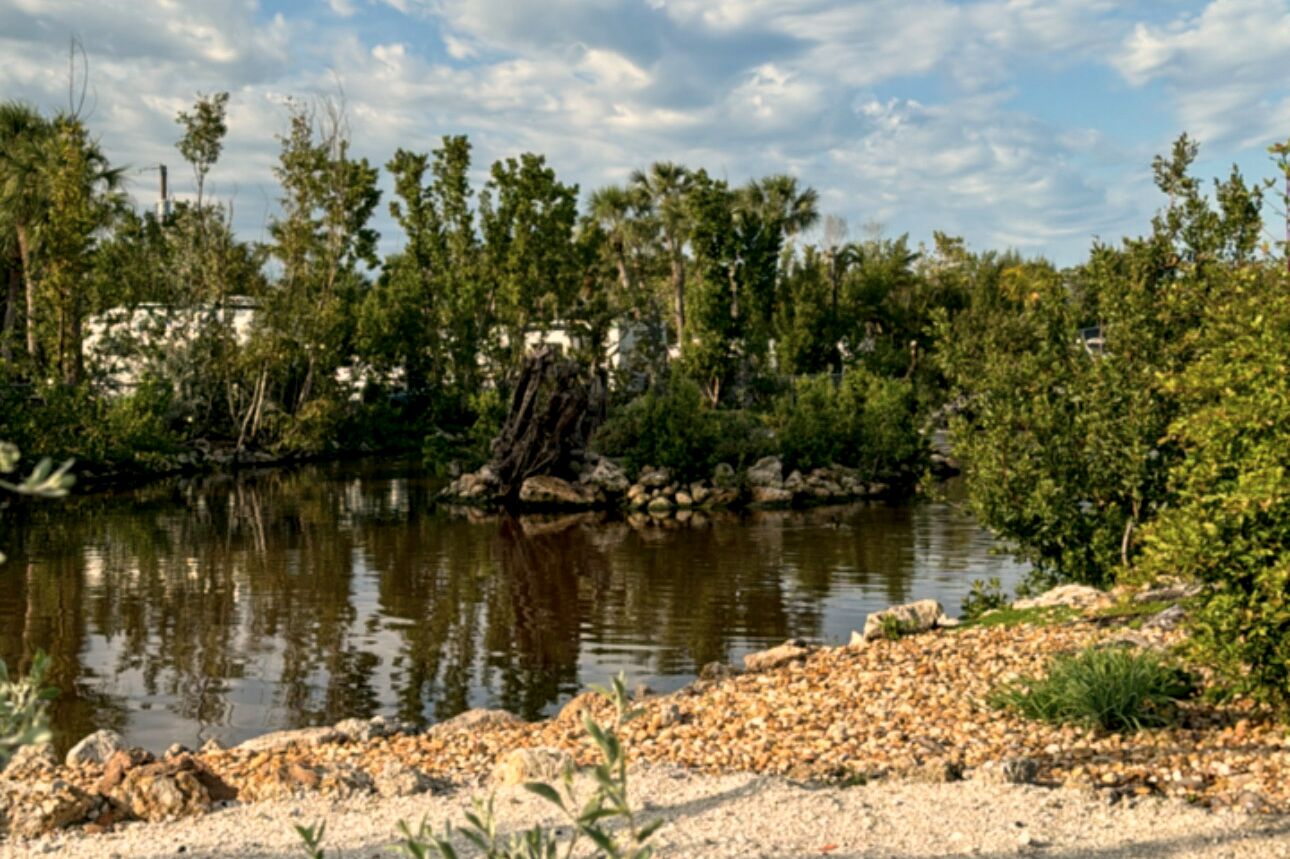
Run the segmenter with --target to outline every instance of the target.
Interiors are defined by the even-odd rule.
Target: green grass
[[[987,699],[992,708],[1011,710],[1031,720],[1128,732],[1171,724],[1176,717],[1176,703],[1195,694],[1195,684],[1185,671],[1167,662],[1157,654],[1119,647],[1088,648],[1073,655],[1061,655],[1050,660],[1044,678],[1023,678],[997,688]]]
[[[1025,625],[1047,626],[1063,623],[1080,617],[1080,611],[1064,606],[1056,607],[1041,607],[1026,609],[1014,609],[1009,607],[995,610],[969,621],[964,621],[957,629],[975,628],[1006,627]]]

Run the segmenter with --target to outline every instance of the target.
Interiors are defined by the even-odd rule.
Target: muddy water
[[[594,517],[549,520],[451,515],[431,503],[437,484],[393,463],[318,467],[168,484],[5,511],[0,543],[10,558],[0,570],[0,655],[11,665],[26,665],[38,647],[53,654],[54,724],[61,746],[101,726],[119,730],[133,742],[158,750],[176,741],[194,746],[213,736],[229,743],[272,730],[384,713],[424,722],[445,718],[472,706],[504,707],[530,718],[549,712],[582,687],[623,669],[630,679],[664,691],[687,683],[700,667],[797,636],[840,644],[870,611],[914,598],[938,597],[953,614],[973,578],[998,575],[1009,585],[1023,574],[955,503],[864,504],[807,511],[695,517],[646,527]]]

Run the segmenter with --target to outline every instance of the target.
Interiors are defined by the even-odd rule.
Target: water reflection
[[[708,661],[729,659],[793,636],[841,642],[869,611],[892,603],[931,595],[956,608],[971,578],[990,574],[1014,582],[1021,568],[991,553],[991,541],[951,504],[862,505],[813,511],[694,517],[662,526],[591,516],[517,520],[509,517],[450,515],[432,508],[433,483],[389,465],[316,467],[188,482],[7,510],[0,539],[11,560],[0,569],[0,657],[25,667],[38,647],[53,655],[53,681],[61,690],[52,714],[63,745],[98,727],[112,727],[149,748],[215,737],[230,743],[266,731],[386,712],[419,721],[443,719],[471,706],[502,706],[533,719],[582,687],[619,669],[660,689],[680,686]]]

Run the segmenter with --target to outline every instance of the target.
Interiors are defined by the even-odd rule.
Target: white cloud
[[[1096,0],[650,0],[550,0],[541,4],[498,0],[328,0],[331,15],[274,14],[272,0],[213,0],[199,4],[149,0],[0,0],[0,90],[55,108],[64,104],[66,36],[80,31],[91,54],[96,126],[114,160],[139,165],[177,161],[174,116],[199,91],[232,91],[227,152],[211,178],[218,192],[237,195],[240,225],[256,234],[277,192],[270,173],[285,122],[284,98],[344,92],[357,152],[382,165],[397,147],[430,149],[444,133],[470,133],[479,177],[493,159],[526,150],[545,153],[562,178],[589,189],[654,160],[679,160],[740,182],[755,174],[790,171],[821,190],[825,204],[857,224],[876,219],[926,238],[933,227],[962,232],[978,246],[1004,243],[1074,258],[1094,232],[1112,234],[1135,225],[1152,204],[1127,177],[1145,176],[1147,159],[1096,128],[1039,120],[1016,107],[1026,71],[1114,61],[1127,82],[1177,91],[1176,109],[1201,129],[1229,129],[1252,98],[1269,122],[1290,112],[1278,100],[1285,5],[1265,0],[1219,0],[1201,15],[1134,28],[1130,10],[1153,5]],[[1245,51],[1229,47],[1225,39],[1244,39]],[[1193,87],[1199,95],[1185,104],[1180,94]],[[150,196],[150,180],[141,179],[140,197]],[[1254,14],[1256,34],[1240,21]]]
[[[1113,63],[1130,84],[1141,87],[1156,82],[1163,82],[1178,116],[1187,129],[1206,142],[1234,143],[1239,147],[1255,146],[1284,135],[1290,124],[1290,101],[1283,84],[1290,61],[1290,7],[1282,0],[1213,0],[1198,15],[1184,14],[1163,25],[1136,24]]]

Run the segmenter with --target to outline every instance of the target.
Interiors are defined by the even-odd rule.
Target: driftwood
[[[499,482],[499,494],[505,501],[512,502],[518,498],[520,488],[526,478],[538,475],[547,475],[570,478],[576,476],[576,467],[582,459],[591,434],[604,418],[607,405],[605,387],[599,377],[591,377],[578,362],[563,358],[552,347],[543,347],[527,358],[516,384],[509,411],[498,436],[492,443],[492,469]]]

